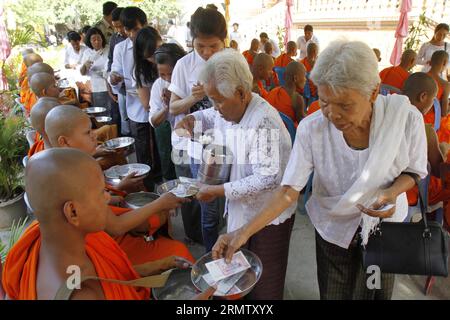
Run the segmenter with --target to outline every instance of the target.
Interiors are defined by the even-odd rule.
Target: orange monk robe
[[[44,150],[45,148],[44,141],[42,140],[37,140],[32,146],[29,151],[28,154],[28,158],[30,158],[35,154]]]
[[[441,118],[440,128],[437,132],[439,142],[443,142],[450,143],[450,114],[446,116]],[[428,113],[424,115],[424,119],[425,123],[430,124],[434,126],[435,122],[435,116],[434,107],[432,107]],[[438,87],[438,92],[436,98],[440,101],[442,97],[444,89],[439,82],[435,81]]]
[[[24,104],[26,100],[29,93],[30,89],[28,81],[28,77],[26,76],[25,76],[21,84],[20,97],[20,101],[23,105]]]
[[[37,300],[37,294],[36,287],[40,245],[41,247],[41,237],[39,224],[37,221],[32,223],[8,254],[4,268],[2,278],[5,291],[10,299],[19,300]],[[97,276],[101,278],[123,280],[127,281],[139,278],[126,254],[112,238],[104,232],[90,233],[85,239],[86,253],[96,270]],[[100,282],[106,300],[146,300],[150,299],[150,290],[148,289],[126,286],[108,282]]]
[[[257,81],[257,84],[260,92],[260,96],[265,99],[267,100],[268,93],[266,89],[264,87],[262,81],[258,80],[260,81]]]
[[[19,84],[20,87],[22,87],[23,80],[24,80],[27,74],[27,68],[24,62],[23,61],[20,68],[19,79],[20,80],[22,80]]]
[[[282,87],[276,87],[269,92],[267,96],[267,102],[277,109],[278,111],[283,113],[293,120],[295,127],[297,127],[298,123],[298,118],[297,120],[291,97],[286,90]]]
[[[380,73],[381,83],[384,84],[389,85],[398,89],[402,90],[404,83],[409,76],[410,75],[408,71],[407,71],[403,68],[399,66],[394,66],[383,69]]]
[[[274,66],[275,67],[287,67],[287,66],[289,63],[294,61],[290,56],[285,53],[284,53],[279,56],[279,57],[275,59]]]
[[[129,259],[134,265],[143,264],[147,262],[158,260],[173,255],[182,257],[192,262],[196,262],[187,247],[183,243],[160,235],[153,240],[148,242],[145,240],[143,236],[133,236],[129,234],[126,234],[115,238],[118,244],[127,255]],[[158,215],[152,215],[148,220],[150,228],[150,234],[153,234],[161,225]],[[118,207],[110,206],[113,213],[117,215],[121,215],[132,210]]]
[[[252,65],[254,60],[254,56],[251,52],[250,50],[247,50],[242,53],[250,66]]]
[[[320,110],[320,105],[318,100],[317,100],[313,102],[312,102],[308,108],[307,113],[307,115],[309,115],[319,110]]]
[[[306,57],[300,61],[305,67],[307,73],[309,73],[311,72],[313,68]],[[313,97],[317,97],[317,88],[310,79],[309,81],[308,79],[311,95]]]

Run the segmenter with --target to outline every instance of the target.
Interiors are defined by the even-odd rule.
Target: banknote
[[[223,279],[224,279],[241,272],[251,267],[248,261],[241,250],[233,255],[232,261],[228,264],[226,263],[224,258],[216,260],[210,262],[205,264],[205,266],[209,272],[212,278],[216,283]]]

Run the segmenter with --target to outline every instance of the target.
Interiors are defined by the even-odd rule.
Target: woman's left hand
[[[219,195],[217,191],[217,186],[203,185],[200,189],[198,193],[196,195],[197,200],[204,202],[210,202],[216,199]]]
[[[392,217],[395,212],[396,208],[395,204],[397,197],[388,189],[383,189],[380,193],[376,201],[368,208],[367,208],[360,204],[357,205],[357,208],[362,212],[368,215],[373,217],[384,218],[388,218]],[[394,206],[387,210],[379,210],[386,205],[390,205],[391,203]]]

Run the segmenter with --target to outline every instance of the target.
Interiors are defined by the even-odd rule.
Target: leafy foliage
[[[409,33],[409,35],[405,42],[405,49],[411,49],[417,52],[419,49],[420,45],[423,41],[422,40],[423,37],[427,37],[427,29],[429,28],[430,24],[426,17],[426,13],[424,11],[420,16],[418,21],[413,24],[410,28]]]
[[[25,128],[25,122],[22,116],[16,116],[11,112],[8,114],[4,114],[0,115],[0,201],[7,201],[12,199],[23,191],[23,168],[21,162],[26,153],[27,143],[24,130]]]
[[[11,228],[9,241],[7,245],[0,241],[0,259],[2,263],[5,261],[7,254],[9,251],[19,239],[23,232],[26,226],[28,221],[28,217],[24,218],[26,219],[19,219],[19,221],[14,221]]]

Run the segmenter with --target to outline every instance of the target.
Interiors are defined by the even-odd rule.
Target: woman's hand
[[[185,117],[175,126],[174,130],[175,132],[178,136],[190,138],[193,137],[193,132],[195,124],[195,120],[194,116],[190,115],[189,115]]]
[[[195,100],[197,102],[202,100],[206,95],[203,85],[197,84],[192,87],[192,96]]]
[[[116,72],[111,72],[110,75],[110,81],[112,85],[116,85],[123,81],[124,80],[123,76],[122,76]]]
[[[218,186],[202,185],[198,193],[196,195],[197,200],[204,202],[210,202],[214,200],[218,197],[223,196],[222,192],[220,191],[224,188],[223,187],[222,185]]]
[[[249,237],[246,235],[244,227],[234,231],[226,234],[220,235],[218,239],[212,249],[212,255],[213,259],[225,258],[226,263],[230,263],[235,252],[247,242]]]
[[[168,111],[170,103],[171,96],[171,92],[166,88],[165,87],[162,91],[161,97],[164,104],[167,110],[165,111]]]
[[[370,216],[380,218],[388,218],[392,217],[395,212],[396,208],[395,203],[396,205],[396,197],[390,189],[382,190],[377,199],[369,208],[367,208],[359,204],[358,203],[357,207],[360,211]],[[386,205],[392,205],[394,206],[387,210],[379,211],[379,210]]]

